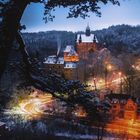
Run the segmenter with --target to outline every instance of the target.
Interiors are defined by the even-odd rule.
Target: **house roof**
[[[69,69],[73,69],[77,68],[77,64],[73,62],[66,62],[64,66],[64,68]]]
[[[58,57],[55,55],[51,55],[53,56],[48,56],[44,63],[45,64],[64,64],[64,58],[62,57]]]
[[[0,122],[0,127],[5,125],[5,123],[4,122]]]
[[[67,45],[64,51],[64,52],[68,53],[68,57],[69,56],[75,55],[78,56],[78,55],[75,50],[74,46],[70,45]]]
[[[132,97],[131,95],[125,94],[109,94],[105,96],[108,97],[111,101],[118,102],[126,101],[130,99],[133,99],[131,100],[136,101],[136,98]]]
[[[71,52],[69,51],[74,50],[74,47],[71,45],[67,45],[64,51],[65,52]]]

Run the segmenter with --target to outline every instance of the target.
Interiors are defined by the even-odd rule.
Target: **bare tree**
[[[119,4],[118,0],[99,0],[101,1],[89,0],[65,0],[66,1],[60,0],[47,0],[49,1],[41,0],[21,0],[23,1],[17,0],[11,0],[7,2],[5,1],[7,0],[2,0],[0,3],[1,8],[1,12],[0,17],[1,15],[0,34],[0,77],[1,77],[5,69],[6,65],[10,50],[11,50],[13,42],[16,38],[18,39],[18,35],[17,37],[19,27],[20,27],[20,21],[24,11],[28,4],[32,3],[30,2],[39,3],[43,3],[45,6],[45,10],[44,15],[45,15],[44,19],[47,21],[49,20],[53,20],[54,16],[51,13],[56,7],[61,6],[65,8],[65,7],[69,7],[70,9],[69,14],[68,12],[68,17],[75,17],[75,18],[79,16],[83,18],[84,18],[88,16],[88,12],[92,12],[99,16],[101,15],[100,10],[99,12],[100,7],[98,5],[99,2],[103,2],[101,3],[106,4],[109,2],[113,3],[114,4]],[[21,49],[24,54],[23,55],[26,53]],[[22,44],[19,46],[23,46]]]
[[[134,96],[135,92],[135,86],[137,83],[136,84],[137,75],[135,69],[133,68],[133,64],[134,65],[137,58],[137,57],[132,54],[128,54],[124,53],[121,57],[123,57],[123,64],[122,68],[123,67],[122,69],[124,73],[124,75],[125,75],[123,79],[124,79],[122,84],[121,87],[122,85],[125,93],[126,91],[126,93],[131,95]]]

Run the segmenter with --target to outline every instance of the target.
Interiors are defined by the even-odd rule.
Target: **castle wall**
[[[77,75],[78,77],[77,72],[77,68],[72,69],[74,68],[65,68],[64,71],[64,77],[69,80],[77,80],[78,79]]]
[[[88,55],[90,51],[94,51],[93,52],[97,50],[96,47],[96,43],[87,43],[83,42],[85,43],[77,43],[76,47],[77,49],[78,54],[81,60],[82,59],[88,59]]]
[[[46,64],[45,67],[46,72],[52,72],[63,76],[64,70],[64,65],[62,64]]]

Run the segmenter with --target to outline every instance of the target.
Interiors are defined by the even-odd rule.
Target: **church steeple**
[[[86,36],[90,36],[91,32],[90,30],[89,23],[86,28]]]

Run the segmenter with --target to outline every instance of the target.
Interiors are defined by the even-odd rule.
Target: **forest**
[[[136,55],[140,55],[140,47],[139,49],[140,43],[140,26],[120,25],[116,25],[118,26],[112,26],[106,29],[99,30],[93,31],[91,32],[94,33],[97,37],[98,41],[103,44],[105,44],[106,49],[107,48],[116,56],[119,54],[126,52],[134,53]],[[23,35],[27,48],[29,51],[31,55],[41,54],[39,56],[42,58],[52,54],[56,54],[57,48],[60,44],[61,48],[61,52],[63,51],[67,44],[68,45],[75,45],[76,35],[78,32],[72,33],[74,32],[60,31],[46,31],[48,32],[30,33],[23,33]],[[93,27],[94,27],[94,25],[90,25]],[[83,32],[82,30],[81,33]]]

